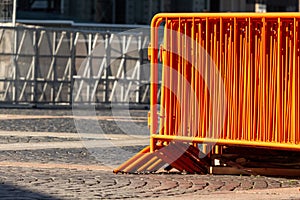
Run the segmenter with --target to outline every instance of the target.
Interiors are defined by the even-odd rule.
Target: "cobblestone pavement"
[[[110,119],[111,113],[106,110],[96,112],[98,117],[91,120],[98,120],[108,128],[104,130],[111,134],[104,138],[100,135],[94,134],[86,135],[86,139],[100,142],[97,151],[102,153],[96,156],[91,149],[86,149],[80,138],[76,133],[76,127],[72,117],[72,110],[25,110],[5,109],[0,111],[0,199],[133,199],[212,199],[300,199],[300,179],[294,178],[277,178],[258,176],[225,176],[203,175],[192,175],[173,173],[141,174],[137,175],[121,174],[112,174],[112,167],[116,166],[129,158],[120,153],[125,150],[133,155],[145,146],[142,144],[136,145],[124,140],[124,136],[120,130],[108,132],[118,126]],[[139,119],[137,123],[146,124],[147,111],[131,111],[133,119]],[[103,144],[111,140],[123,141],[124,146],[108,147]],[[119,157],[111,156],[114,154]]]
[[[98,129],[100,126],[104,133],[117,134],[124,134],[124,130],[120,129],[120,126],[129,129],[133,124],[138,125],[143,127],[147,127],[147,116],[148,110],[130,110],[127,115],[121,111],[120,112],[116,111],[113,113],[109,110],[90,111],[82,110],[75,110],[74,112],[71,110],[51,110],[43,109],[39,110],[15,109],[0,109],[0,120],[1,118],[0,130],[7,131],[24,131],[29,132],[33,131],[38,132],[56,132],[77,133],[80,127],[82,132],[92,133],[96,133],[100,131]],[[74,122],[73,115],[80,115],[82,114],[92,115],[96,115],[89,118],[85,118],[75,119],[75,122],[81,126],[77,128]],[[133,129],[131,134],[140,134],[139,132],[135,132]],[[129,114],[132,119],[126,120]],[[98,116],[101,120],[96,120]],[[122,115],[120,116],[114,116],[116,115]],[[94,127],[95,124],[98,127]],[[121,116],[124,115],[124,118]]]

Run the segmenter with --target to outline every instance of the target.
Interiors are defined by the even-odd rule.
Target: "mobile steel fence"
[[[156,36],[156,28],[164,21],[165,33],[165,40],[162,46],[163,54],[161,110],[158,115],[154,107],[157,103],[156,98],[152,98],[151,135],[154,140],[192,140],[196,142],[216,142],[220,144],[230,144],[284,148],[300,149],[300,113],[299,44],[299,26],[300,18],[299,14],[247,14],[166,14],[158,15],[152,23],[151,62],[152,83],[156,83],[158,74],[157,55],[159,46]],[[153,95],[157,90],[157,84],[152,85]],[[157,118],[160,118],[160,131],[157,132],[158,125]]]
[[[149,35],[145,32],[115,33],[66,29],[16,26],[18,27],[0,27],[0,105],[44,105],[53,106],[57,105],[90,104],[129,103],[140,104],[149,103],[149,67],[141,67],[148,63],[146,47],[147,49],[149,42]]]
[[[149,122],[150,128],[150,146],[114,171],[128,172],[155,171],[166,163],[181,171],[205,173],[207,168],[213,164],[199,157],[198,144],[202,145],[203,155],[208,150],[221,155],[224,149],[235,146],[244,147],[296,151],[300,151],[300,83],[299,72],[300,50],[299,13],[269,13],[265,14],[243,13],[168,13],[156,15],[152,21],[151,30],[151,44],[149,50],[151,61],[151,106]],[[158,30],[160,26],[164,26],[164,41],[160,45]],[[160,108],[155,94],[161,89]],[[159,86],[158,73],[162,73],[162,82]],[[161,55],[163,66],[159,68],[159,54]]]

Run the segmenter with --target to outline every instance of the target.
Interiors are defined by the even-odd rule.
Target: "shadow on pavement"
[[[10,200],[20,200],[45,199],[58,200],[58,198],[44,194],[43,194],[28,190],[19,188],[18,187],[6,184],[0,184],[0,199]]]

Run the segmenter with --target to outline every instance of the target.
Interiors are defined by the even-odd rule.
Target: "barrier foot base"
[[[115,173],[153,173],[164,167],[169,171],[173,168],[181,172],[203,174],[207,174],[209,171],[209,162],[205,159],[199,158],[199,149],[193,146],[188,143],[180,142],[170,142],[168,145],[159,147],[154,151],[150,153],[150,148],[149,146],[145,148],[113,171]]]

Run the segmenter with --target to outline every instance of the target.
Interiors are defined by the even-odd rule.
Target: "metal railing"
[[[149,103],[149,67],[144,67],[148,62],[146,47],[148,47],[149,39],[148,34],[144,32],[138,33],[117,33],[86,31],[23,27],[2,27],[0,30],[0,104],[28,105],[67,105],[87,103],[87,104],[130,103],[140,104],[143,103]]]
[[[193,13],[165,14],[157,14],[152,23],[151,48],[151,71],[152,83],[156,83],[158,71],[162,71],[163,76],[162,80],[160,110],[158,114],[156,106],[156,96],[151,96],[151,132],[152,144],[156,141],[161,144],[166,141],[178,140],[199,143],[213,144],[233,146],[234,145],[280,149],[300,150],[300,116],[299,112],[300,96],[299,62],[300,54],[299,31],[300,13],[268,13],[264,14],[248,13],[224,13],[220,14],[208,13]],[[158,31],[155,30],[163,22],[165,26],[165,39],[162,46],[157,39]],[[163,69],[159,68],[157,62],[157,53],[160,45],[163,50]],[[152,92],[158,89],[156,84],[151,84]],[[153,144],[152,149],[157,148]]]
[[[86,31],[96,31],[107,32],[105,31],[116,33],[122,32],[134,29],[137,30],[145,29],[149,29],[148,25],[127,24],[117,24],[97,23],[81,23],[75,22],[72,20],[35,20],[21,19],[17,19],[16,22],[20,24],[26,25],[30,25],[52,27],[57,27],[69,29],[83,30]]]

